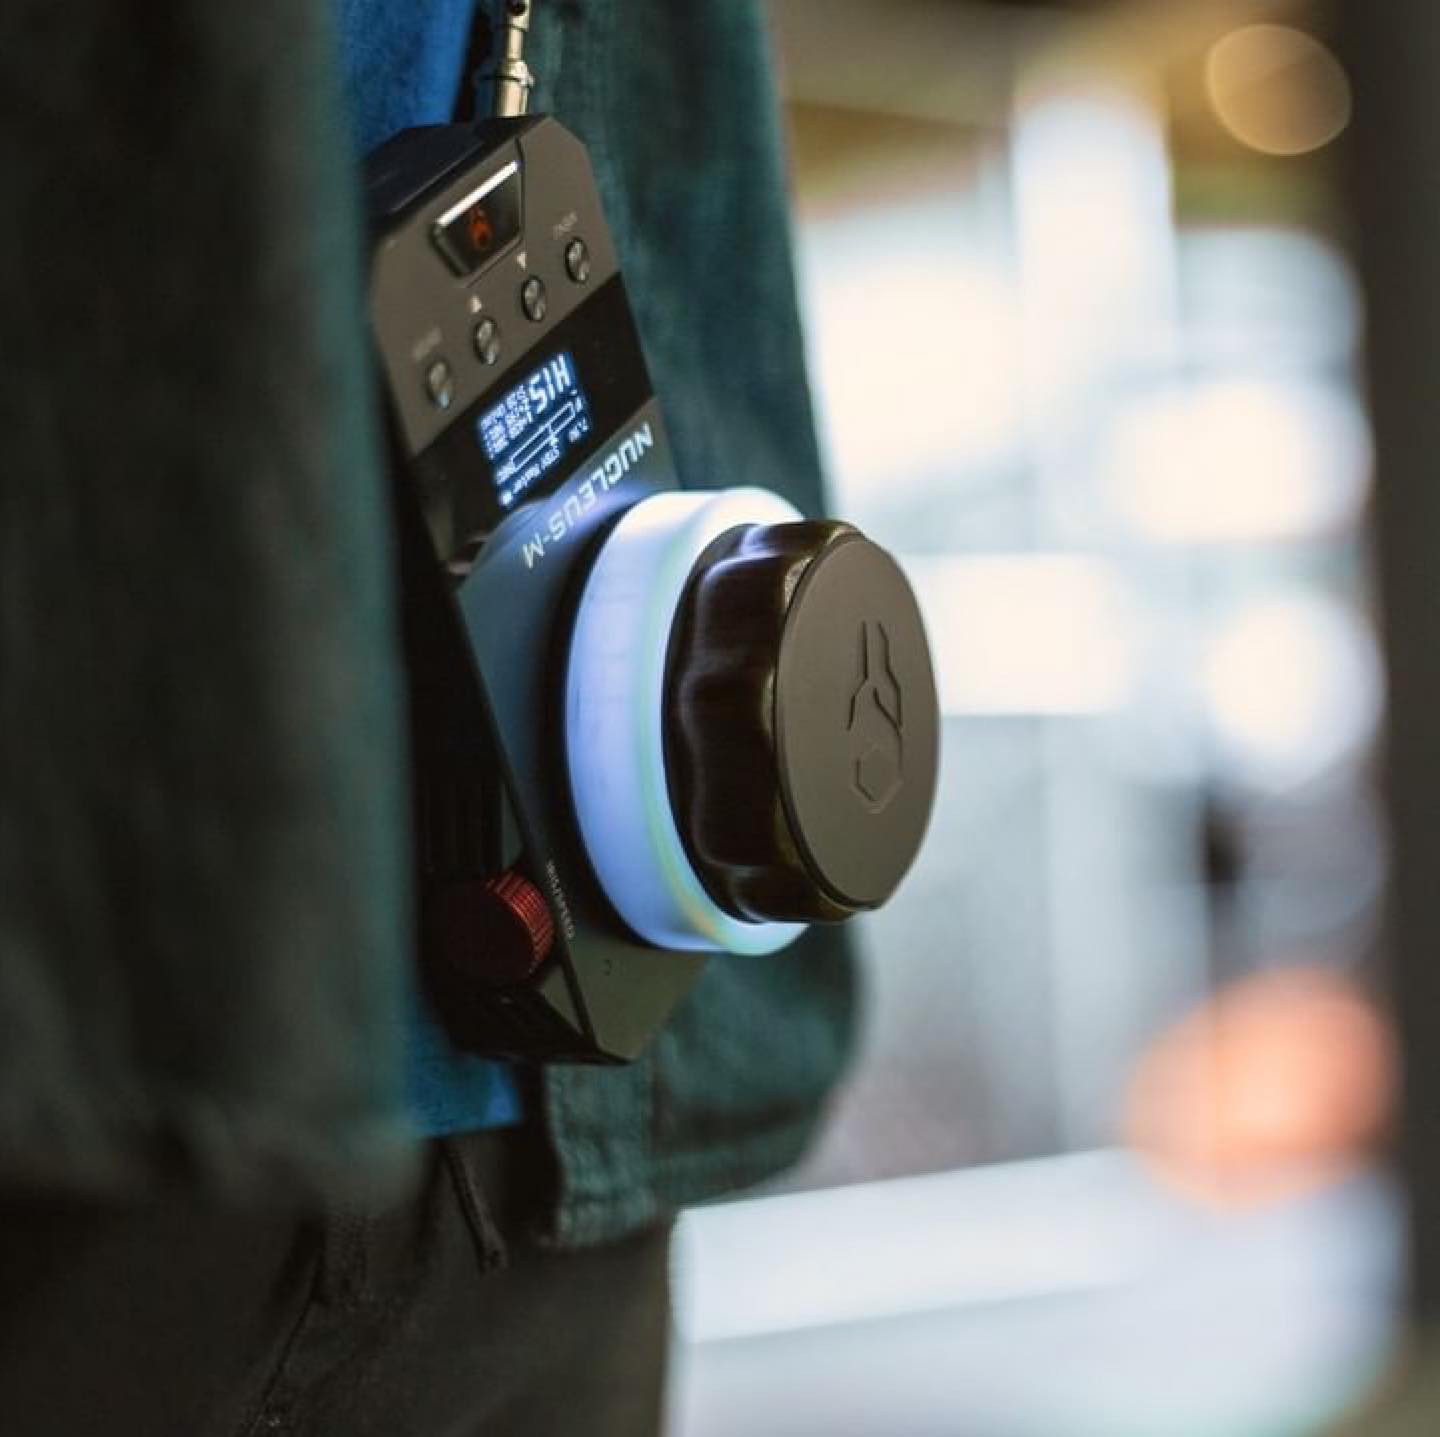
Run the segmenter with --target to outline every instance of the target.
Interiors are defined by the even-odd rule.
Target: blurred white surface
[[[1035,553],[903,557],[902,562],[920,603],[931,645],[942,711],[947,716],[1089,714],[1116,709],[1129,698],[1135,682],[1137,633],[1136,598],[1114,565],[1085,554]]]
[[[672,1375],[670,1437],[1188,1437],[1276,1437],[1313,1431],[1359,1393],[1383,1364],[1392,1335],[1399,1224],[1394,1196],[1380,1179],[1357,1179],[1298,1203],[1241,1214],[1197,1210],[1157,1186],[1123,1153],[1092,1154],[749,1201],[689,1213],[681,1222],[675,1256],[677,1343]]]

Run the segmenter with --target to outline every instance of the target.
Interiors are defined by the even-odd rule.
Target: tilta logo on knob
[[[860,677],[850,700],[847,731],[850,736],[851,783],[854,790],[874,815],[884,811],[900,790],[903,780],[903,691],[891,665],[890,638],[883,624],[874,620],[861,622],[859,632]]]

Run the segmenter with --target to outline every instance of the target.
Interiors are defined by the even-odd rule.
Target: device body
[[[557,122],[538,117],[405,132],[374,154],[366,165],[372,228],[371,319],[389,402],[398,519],[406,657],[410,671],[421,961],[444,1022],[467,1049],[514,1056],[603,1061],[632,1058],[694,980],[703,957],[656,950],[625,931],[600,892],[579,839],[564,778],[561,683],[565,669],[566,620],[584,564],[604,527],[641,497],[676,486],[669,448],[585,151]],[[516,870],[543,896],[553,923],[553,946],[535,972],[519,976],[487,972],[486,943],[505,941],[482,916],[472,935],[436,933],[444,891]],[[448,246],[436,226],[460,227]]]
[[[387,402],[411,716],[421,969],[440,1016],[458,1044],[472,1051],[549,1060],[620,1061],[635,1057],[697,977],[707,953],[764,954],[782,948],[810,921],[835,921],[884,901],[915,853],[933,796],[938,726],[932,672],[915,601],[892,559],[848,526],[803,519],[785,500],[760,489],[680,492],[669,444],[584,146],[551,117],[405,131],[368,159],[371,318]]]

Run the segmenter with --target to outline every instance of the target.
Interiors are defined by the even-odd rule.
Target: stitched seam
[[[509,1255],[507,1247],[489,1204],[479,1186],[472,1178],[456,1145],[451,1140],[441,1140],[441,1146],[457,1197],[476,1248],[481,1274],[489,1274],[508,1266]]]
[[[289,1382],[294,1357],[302,1338],[313,1324],[319,1307],[324,1278],[324,1234],[322,1230],[321,1250],[317,1251],[311,1281],[299,1313],[285,1341],[273,1372],[251,1413],[237,1430],[240,1437],[265,1437],[281,1431],[287,1419],[286,1403],[293,1398],[293,1383]]]

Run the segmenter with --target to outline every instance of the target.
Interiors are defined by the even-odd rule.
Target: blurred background
[[[1275,0],[1136,0],[1066,5],[915,0],[771,0],[792,160],[797,254],[814,385],[836,508],[904,558],[928,618],[944,709],[944,778],[927,848],[897,901],[861,931],[867,997],[860,1055],[819,1151],[783,1188],[686,1215],[677,1245],[672,1437],[959,1434],[969,1437],[1215,1437],[1316,1432],[1363,1393],[1389,1361],[1400,1316],[1401,1206],[1383,1166],[1396,1090],[1379,918],[1387,866],[1374,757],[1384,701],[1367,530],[1373,461],[1360,369],[1363,320],[1343,179],[1353,95],[1321,5]]]

